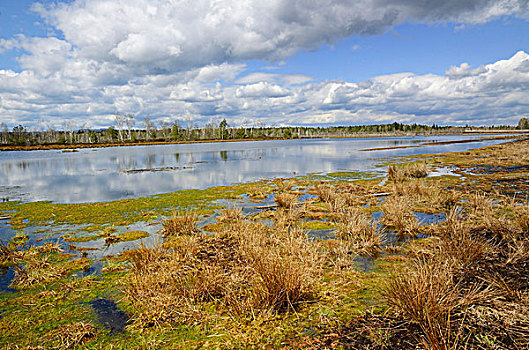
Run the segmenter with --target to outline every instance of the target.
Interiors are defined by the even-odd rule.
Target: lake
[[[10,151],[0,152],[0,197],[11,200],[34,201],[47,200],[64,203],[107,201],[126,198],[133,198],[194,188],[201,189],[219,185],[227,185],[279,177],[288,177],[344,171],[384,173],[386,169],[380,167],[381,161],[387,157],[459,151],[505,142],[505,140],[489,140],[477,135],[452,135],[448,136],[326,139],[285,140],[159,145],[80,149],[76,152],[66,152],[58,150],[34,151]],[[423,145],[423,143],[456,141],[470,139],[481,140],[477,142],[431,145]],[[366,151],[360,151],[366,148],[417,146],[406,148]]]

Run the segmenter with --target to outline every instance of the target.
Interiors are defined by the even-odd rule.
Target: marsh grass
[[[131,328],[140,329],[152,327],[162,327],[173,324],[188,324],[198,320],[203,321],[226,311],[238,317],[253,319],[257,314],[293,311],[301,304],[316,298],[323,258],[316,245],[308,239],[301,229],[280,227],[269,228],[261,224],[242,221],[223,232],[208,236],[177,236],[169,242],[150,248],[143,246],[126,254],[132,265],[131,274],[125,286],[125,297],[134,309],[135,319]]]
[[[388,304],[419,325],[422,331],[418,338],[425,348],[442,350],[455,349],[463,345],[466,340],[457,331],[467,307],[480,303],[486,303],[491,296],[488,290],[481,290],[477,288],[471,288],[464,291],[458,288],[458,284],[455,280],[453,267],[450,262],[418,258],[410,263],[410,267],[389,281],[385,295]]]
[[[81,345],[91,339],[96,337],[97,332],[95,327],[88,323],[80,321],[75,323],[64,325],[49,333],[46,337],[57,344],[59,349],[71,349]]]
[[[336,232],[338,238],[345,240],[350,243],[351,250],[357,254],[374,256],[382,250],[382,234],[375,221],[369,220],[366,215],[355,210],[343,214],[339,223],[338,224]]]
[[[89,264],[89,260],[85,258],[71,260],[59,263],[47,255],[34,255],[30,256],[26,255],[23,262],[13,266],[15,273],[15,277],[11,284],[14,288],[23,289],[32,287],[37,284],[53,282],[70,274],[72,271],[86,268]]]
[[[173,212],[173,216],[167,219],[162,222],[163,228],[161,232],[164,237],[184,235],[188,235],[197,234],[199,231],[197,224],[199,217],[196,213],[180,212]]]
[[[396,229],[398,235],[405,236],[416,236],[420,225],[412,211],[412,203],[409,197],[402,196],[391,196],[380,206],[384,214],[381,220],[381,223],[388,227]]]
[[[336,190],[332,186],[325,184],[320,184],[315,186],[315,192],[318,197],[319,197],[320,201],[324,202],[329,203],[334,200],[337,196]]]
[[[224,224],[235,225],[239,225],[244,219],[243,210],[239,207],[235,207],[235,208],[223,210],[217,219],[217,221]]]
[[[392,165],[388,166],[388,172],[387,172],[389,180],[395,182],[401,182],[411,178],[422,178],[427,177],[429,173],[429,169],[427,163],[411,163],[413,164],[408,164],[401,166]]]
[[[281,193],[282,193],[290,191],[296,184],[297,183],[293,180],[277,180],[279,181],[274,181],[274,183],[276,186],[280,194]]]
[[[293,208],[298,202],[298,196],[294,194],[286,193],[280,193],[275,196],[274,200],[278,205],[279,207],[289,209]]]

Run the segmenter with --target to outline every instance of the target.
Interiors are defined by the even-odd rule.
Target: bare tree
[[[1,142],[4,143],[8,143],[9,130],[7,126],[4,122],[1,122],[0,125],[1,137],[2,135]]]
[[[151,120],[151,116],[145,116],[144,119],[144,124],[146,132],[146,140],[149,140],[150,138],[150,134],[152,125]]]
[[[121,142],[124,142],[123,135],[122,131],[124,122],[125,120],[125,116],[120,114],[121,113],[117,112],[114,117],[116,126],[118,130],[119,137]]]
[[[135,125],[135,121],[133,115],[129,113],[124,116],[125,118],[125,122],[127,127],[128,133],[128,139],[132,141],[131,128]]]

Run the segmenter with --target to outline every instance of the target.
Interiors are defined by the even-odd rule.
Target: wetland
[[[434,137],[271,141],[239,143],[123,147],[72,152],[42,151],[0,153],[0,168],[3,173],[2,196],[10,198],[0,204],[0,346],[7,348],[124,348],[151,349],[196,348],[288,348],[451,349],[463,347],[481,349],[521,349],[529,347],[529,203],[529,141],[519,138],[511,140],[476,137],[460,136],[438,136]]]

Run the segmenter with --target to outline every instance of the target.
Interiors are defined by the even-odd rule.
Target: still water
[[[107,201],[124,198],[132,198],[193,188],[205,188],[213,186],[255,181],[264,178],[289,177],[317,173],[322,174],[339,171],[363,171],[383,173],[386,169],[377,167],[383,158],[406,155],[458,151],[504,142],[504,140],[484,140],[477,142],[436,145],[420,145],[424,143],[475,139],[481,136],[456,135],[448,136],[374,138],[334,139],[315,139],[245,142],[139,146],[90,149],[81,149],[77,152],[48,151],[0,152],[0,198],[28,201],[48,200],[65,203]],[[413,145],[421,147],[404,148],[388,150],[360,151],[364,149]]]

